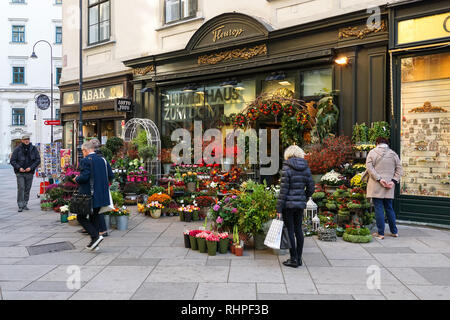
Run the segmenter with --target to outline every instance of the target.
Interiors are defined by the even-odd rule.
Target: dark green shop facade
[[[381,7],[381,20],[377,25],[367,26],[372,17],[366,11],[362,11],[311,23],[277,30],[256,18],[238,13],[226,13],[207,21],[193,35],[185,49],[177,51],[125,61],[125,65],[133,69],[133,82],[134,116],[152,119],[160,129],[163,137],[169,135],[173,129],[181,127],[191,129],[193,120],[203,120],[204,129],[215,127],[222,117],[241,111],[251,101],[261,94],[286,93],[306,101],[317,99],[316,93],[325,88],[339,92],[336,102],[341,112],[338,131],[350,137],[354,123],[382,121],[399,122],[392,115],[391,100],[396,94],[391,95],[391,88],[396,86],[391,83],[389,45],[393,8]],[[405,213],[406,203],[402,195],[397,202],[399,219],[420,221],[419,215],[428,217],[428,208],[419,208],[420,214],[409,215]],[[400,133],[394,130],[393,146],[397,148]],[[347,58],[347,64],[337,64],[336,59]],[[436,201],[423,196],[424,201]],[[445,220],[450,225],[450,213]],[[418,201],[423,197],[412,196]],[[442,203],[448,203],[444,197]],[[436,223],[432,218],[429,222]]]

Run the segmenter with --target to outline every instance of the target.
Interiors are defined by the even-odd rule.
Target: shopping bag
[[[283,227],[284,224],[282,220],[274,219],[276,220],[273,220],[269,230],[265,239],[264,244],[268,247],[274,249],[280,249],[281,239],[282,235]]]
[[[284,225],[283,228],[281,240],[280,247],[280,249],[284,250],[291,249],[291,244],[288,232],[286,225]]]
[[[112,198],[111,192],[109,187],[108,186],[109,198],[109,205],[102,207],[99,212],[100,214],[113,211],[115,209]],[[105,159],[103,158],[105,165],[106,177],[108,177],[107,163]]]

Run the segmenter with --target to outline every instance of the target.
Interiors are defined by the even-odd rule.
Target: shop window
[[[66,149],[70,149],[71,150],[73,149],[74,135],[74,123],[71,121],[67,121],[69,122],[65,122],[64,127],[64,145]]]
[[[332,70],[330,67],[325,69],[320,69],[304,71],[301,74],[301,97],[304,98],[309,97],[309,98],[317,96],[322,92],[331,91],[333,90],[332,85]]]
[[[188,19],[196,16],[197,8],[197,0],[165,0],[165,23],[171,23],[182,20]]]
[[[269,75],[267,75],[262,85],[262,93],[265,94],[293,98],[295,97],[296,89],[298,82],[296,75],[299,72],[295,72],[285,74],[284,72],[280,72],[276,73],[272,73]]]
[[[115,125],[114,120],[102,120],[101,125],[101,140],[102,145],[105,145],[108,139],[114,137],[115,135]]]
[[[85,121],[83,124],[83,135],[85,139],[86,140],[90,140],[94,138],[98,138],[98,134],[97,131],[98,127],[97,126],[97,121]]]
[[[110,1],[100,0],[89,0],[88,16],[88,41],[89,45],[105,42],[110,40],[110,25],[111,21],[110,16]]]
[[[25,124],[25,109],[23,108],[13,108],[12,111],[12,125],[15,126],[24,126]]]
[[[402,195],[450,197],[450,178],[449,174],[450,162],[449,152],[450,144],[450,53],[427,55],[401,59],[401,78],[401,156],[404,172],[401,188]]]

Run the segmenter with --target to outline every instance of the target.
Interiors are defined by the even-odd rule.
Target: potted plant
[[[208,255],[211,256],[215,256],[217,252],[217,250],[218,244],[220,240],[219,236],[218,236],[214,234],[211,234],[207,236],[206,240]]]
[[[205,253],[207,252],[206,239],[210,234],[210,232],[206,231],[202,231],[202,232],[196,235],[197,245],[198,243],[198,248],[200,253]]]
[[[171,156],[171,150],[166,148],[163,148],[161,151],[161,163],[163,164],[164,174],[168,174],[170,173],[172,161]]]
[[[53,202],[50,200],[45,200],[41,202],[41,210],[44,211],[52,211],[53,209]]]
[[[192,250],[198,250],[198,247],[196,235],[202,232],[201,230],[191,230],[189,233],[190,245]]]
[[[199,208],[200,206],[200,218],[202,218],[206,217],[209,209],[216,203],[214,199],[211,197],[207,195],[201,195],[203,196],[198,196],[195,200],[198,206]]]
[[[146,205],[146,207],[149,211],[152,218],[156,219],[160,218],[161,214],[161,210],[165,207],[162,204],[157,201],[154,201]]]
[[[343,176],[339,173],[333,170],[325,174],[321,179],[321,183],[325,185],[326,191],[329,193],[334,193],[340,185],[344,184],[345,181]]]
[[[236,246],[240,244],[239,236],[239,232],[238,227],[236,224],[233,228],[233,237],[231,249],[232,254],[235,254],[236,252]]]
[[[190,172],[185,173],[182,175],[183,181],[187,186],[188,191],[193,192],[195,192],[196,188],[197,180],[197,174],[198,173],[189,171]]]
[[[124,206],[120,208],[116,208],[114,211],[114,216],[116,217],[117,229],[117,230],[122,231],[124,231],[128,229],[128,225],[129,217],[130,213],[125,206]]]
[[[359,226],[346,226],[346,229],[343,235],[343,240],[348,242],[357,243],[367,243],[372,241],[372,237],[368,228],[362,228]]]
[[[221,233],[218,235],[219,239],[219,251],[221,254],[225,254],[228,252],[229,242],[229,234],[226,232],[222,233]]]
[[[69,207],[70,206],[66,205],[61,207],[60,208],[60,219],[61,223],[68,223]]]
[[[68,220],[67,218],[69,225],[74,226],[79,226],[79,221],[78,223],[77,216],[75,215],[69,215]]]
[[[184,235],[184,240],[185,248],[191,248],[190,240],[189,236],[189,232],[191,231],[185,231],[183,235]]]

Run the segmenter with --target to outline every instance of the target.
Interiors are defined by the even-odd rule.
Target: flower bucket
[[[199,221],[199,211],[193,211],[193,221]]]
[[[106,214],[104,214],[104,219],[106,227],[106,230],[110,230],[111,228],[111,216]]]
[[[60,219],[61,223],[68,223],[68,214],[60,214]]]
[[[184,221],[187,222],[191,222],[193,217],[193,216],[192,212],[185,212],[184,215]]]
[[[169,164],[163,164],[164,172],[164,174],[170,174],[171,166],[170,162]]]
[[[362,158],[366,158],[368,153],[367,151],[361,151],[361,156]]]
[[[208,254],[210,256],[215,256],[217,252],[217,250],[218,242],[214,241],[206,241]]]
[[[179,214],[180,221],[185,221],[184,212],[182,211],[180,211]]]
[[[198,246],[197,239],[195,237],[191,236],[189,236],[190,242],[190,246],[192,250],[198,250]]]
[[[243,256],[243,250],[244,250],[242,246],[240,247],[235,247],[235,255],[238,256]]]
[[[231,253],[234,254],[235,254],[235,244],[232,244],[230,248]]]
[[[205,219],[203,218],[207,217],[208,211],[209,211],[209,207],[204,207],[200,208],[200,210],[199,215],[200,219]]]
[[[78,221],[79,220],[74,219],[76,220],[69,220],[68,223],[70,225],[76,227],[80,225]]]
[[[258,234],[260,233],[253,235],[254,241],[254,246],[255,250],[265,250],[266,248],[266,246],[264,244],[265,239],[265,235],[263,234]]]
[[[190,240],[190,236],[188,235],[184,235],[184,240],[185,248],[191,248]]]
[[[205,253],[207,252],[206,239],[201,238],[197,238],[197,242],[199,251],[201,253]]]
[[[128,223],[129,217],[127,216],[116,216],[117,226],[117,230],[122,231],[124,231],[128,229]]]
[[[355,151],[355,156],[356,158],[360,158],[361,156],[361,152],[359,151]]]
[[[151,217],[155,219],[159,219],[161,216],[161,209],[155,209],[157,210],[152,210],[151,213]]]
[[[219,242],[219,253],[224,254],[226,254],[228,252],[229,240],[227,239],[221,239]]]
[[[114,228],[112,227],[117,228],[117,220],[115,215],[108,216],[110,217],[110,227],[112,228]]]
[[[196,183],[194,182],[188,182],[187,184],[187,188],[189,192],[195,192],[196,188]]]

